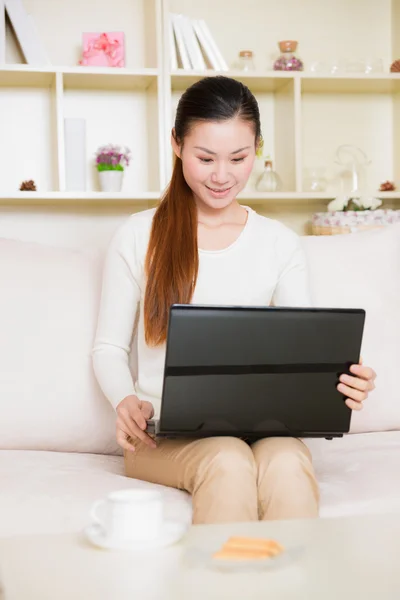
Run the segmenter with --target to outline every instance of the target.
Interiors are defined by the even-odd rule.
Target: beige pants
[[[135,443],[136,452],[125,452],[125,467],[127,476],[188,491],[193,498],[193,523],[214,523],[312,517],[318,517],[319,492],[312,465],[310,452],[302,441],[292,438],[266,438],[249,445],[240,439],[231,437],[214,437],[196,440],[158,440],[158,449],[152,449],[140,442]]]

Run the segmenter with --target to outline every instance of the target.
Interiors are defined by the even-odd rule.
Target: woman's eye
[[[214,161],[210,158],[203,158],[199,157],[199,159],[202,163],[207,164],[209,164]],[[240,163],[244,161],[245,157],[239,157],[241,158],[236,158],[232,159],[232,162],[238,164],[236,163]]]

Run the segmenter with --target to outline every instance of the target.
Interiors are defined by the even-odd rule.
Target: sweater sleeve
[[[128,395],[135,394],[135,387],[129,364],[129,359],[136,315],[140,299],[139,274],[135,252],[135,244],[133,228],[129,220],[118,229],[111,242],[106,255],[104,265],[101,296],[97,327],[92,353],[93,365],[96,378],[104,394],[115,409],[120,401]]]
[[[279,266],[279,274],[278,281],[273,296],[273,302],[274,306],[305,307],[312,306],[306,257],[299,236],[289,229],[286,228],[278,237],[276,245]]]

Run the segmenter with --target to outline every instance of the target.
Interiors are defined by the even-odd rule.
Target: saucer
[[[244,571],[267,571],[289,566],[299,560],[304,552],[304,548],[300,546],[288,547],[280,554],[276,556],[265,558],[245,560],[226,560],[213,558],[213,554],[220,548],[212,544],[206,543],[200,546],[189,546],[186,552],[185,556],[189,566],[202,566],[213,570],[233,572]]]
[[[129,540],[119,541],[113,540],[109,538],[103,528],[98,524],[92,524],[84,529],[84,534],[89,541],[96,546],[105,549],[116,549],[137,550],[141,551],[147,549],[152,549],[165,547],[173,544],[180,540],[188,530],[188,525],[185,523],[166,521],[159,536],[155,540],[137,541]]]

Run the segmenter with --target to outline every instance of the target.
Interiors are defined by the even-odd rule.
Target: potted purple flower
[[[129,148],[116,145],[108,144],[99,148],[96,153],[95,156],[96,167],[99,173],[100,184],[102,192],[120,192],[122,188],[123,176],[125,166],[129,166],[130,158],[130,152]]]

